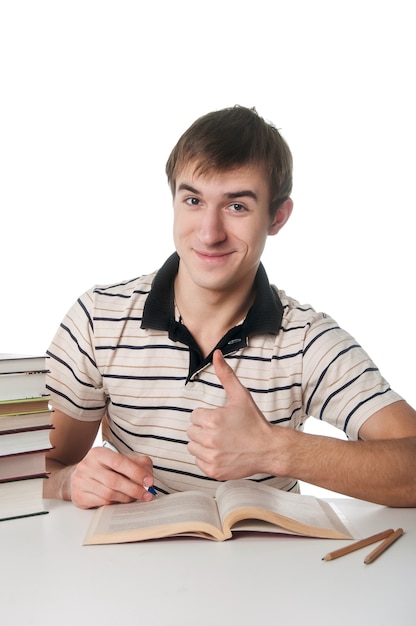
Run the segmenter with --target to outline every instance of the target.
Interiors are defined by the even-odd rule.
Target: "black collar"
[[[179,256],[174,252],[168,259],[155,276],[151,290],[145,302],[141,327],[151,329],[168,331],[170,340],[181,342],[189,346],[191,353],[189,376],[211,361],[212,353],[204,360],[198,346],[188,329],[181,323],[175,320],[174,299],[174,282],[179,266]],[[247,338],[255,334],[263,333],[276,335],[279,331],[283,315],[283,307],[276,291],[269,283],[264,267],[261,263],[255,278],[254,287],[256,294],[255,300],[243,322],[229,331],[225,335],[214,349],[221,349],[224,354],[229,354],[247,345]]]

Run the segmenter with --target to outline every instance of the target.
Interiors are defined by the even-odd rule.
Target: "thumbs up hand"
[[[226,480],[246,477],[259,472],[268,472],[266,451],[270,444],[272,428],[256,405],[250,393],[240,382],[233,370],[225,361],[221,351],[217,350],[212,357],[215,372],[227,395],[227,400],[225,406],[213,409],[196,408],[191,415],[191,424],[187,431],[189,439],[188,450],[195,458],[197,466],[208,476],[220,480]]]

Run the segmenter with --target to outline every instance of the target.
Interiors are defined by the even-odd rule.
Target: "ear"
[[[289,198],[281,204],[277,211],[272,223],[269,228],[268,235],[276,235],[286,223],[290,217],[293,209],[293,202],[291,198]]]

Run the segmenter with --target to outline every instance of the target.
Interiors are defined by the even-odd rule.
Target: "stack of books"
[[[44,479],[47,478],[46,467],[46,451],[52,447],[50,443],[51,413],[49,406],[50,397],[46,392],[47,357],[6,354],[0,353],[0,521],[46,513],[42,496]]]

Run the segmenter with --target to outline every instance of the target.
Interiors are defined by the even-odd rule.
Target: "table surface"
[[[0,522],[0,621],[2,626],[93,625],[188,626],[288,624],[337,625],[351,624],[416,625],[416,509],[393,509],[352,499],[333,499],[334,503],[363,538],[387,528],[403,528],[406,534],[371,565],[363,564],[364,557],[374,545],[327,563],[321,559],[326,553],[347,544],[343,541],[261,534],[243,535],[221,543],[195,538],[179,538],[120,545],[82,546],[92,512],[78,509],[70,503],[52,500],[46,501],[47,515]]]

